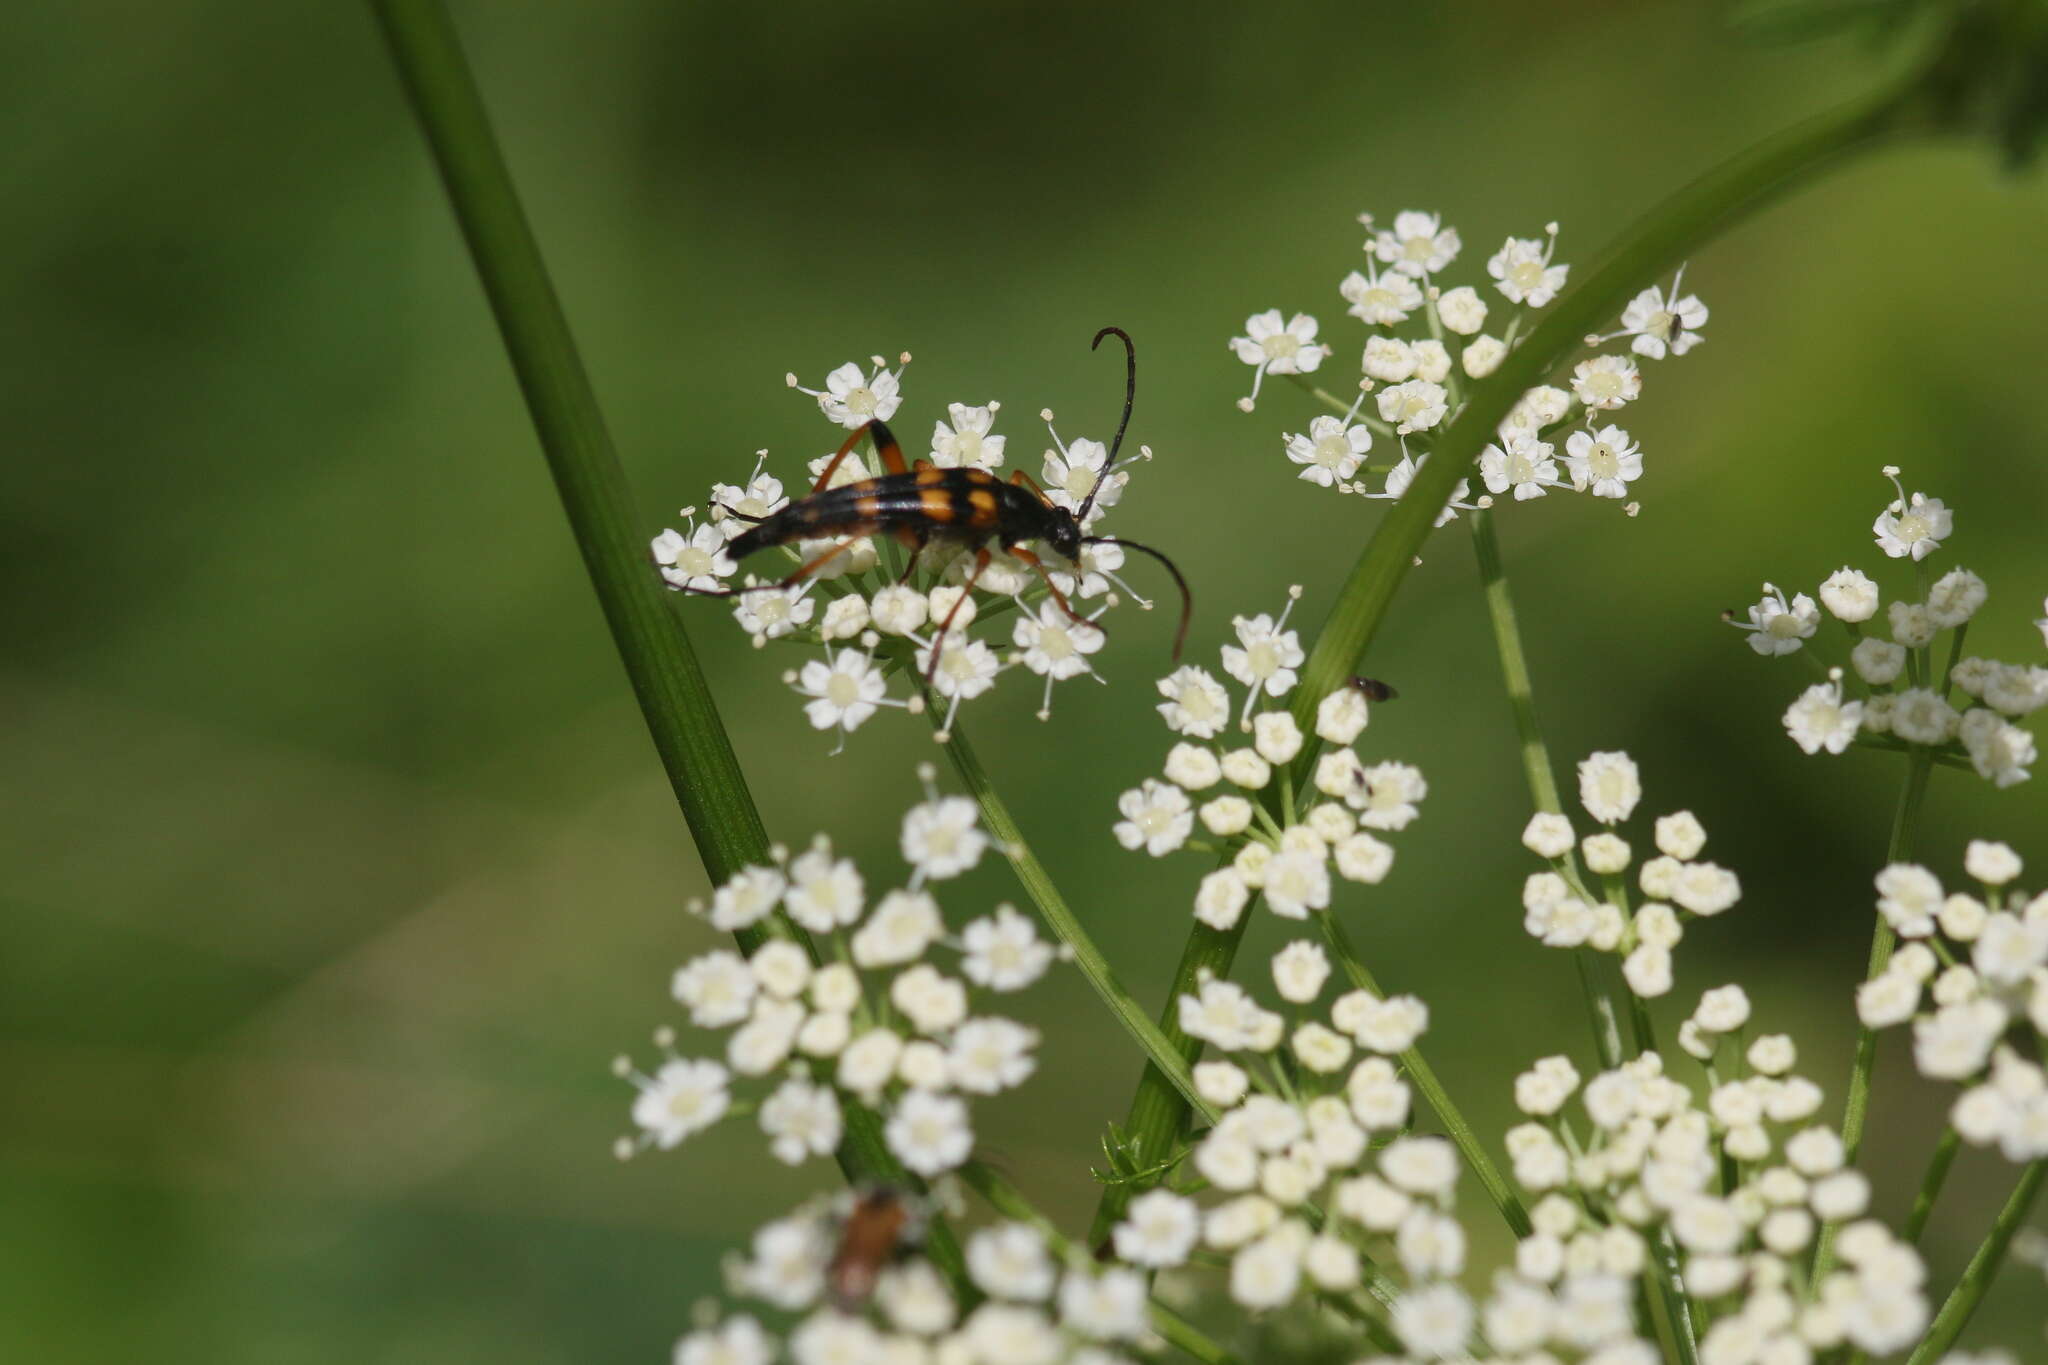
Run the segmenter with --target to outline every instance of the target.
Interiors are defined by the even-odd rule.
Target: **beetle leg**
[[[1053,505],[1042,486],[1024,470],[1020,468],[1013,471],[1009,481],[1012,485],[1025,488],[1032,492],[1043,502],[1049,506]]]
[[[985,545],[976,552],[974,566],[963,581],[961,594],[953,603],[933,640],[924,682],[929,686],[935,683],[936,668],[941,656],[942,645],[961,606],[968,599],[978,578],[991,562],[991,554]]]
[[[1021,545],[1004,546],[1006,552],[1032,568],[1042,580],[1055,603],[1072,621],[1100,629],[1099,623],[1091,621],[1077,614],[1066,597],[1053,582],[1041,558],[1033,552]]]
[[[814,495],[825,490],[834,474],[863,436],[872,436],[878,453],[889,473],[901,474],[909,471],[899,445],[887,426],[879,420],[872,420],[854,429],[824,468],[811,490]]]
[[[714,502],[709,505],[731,517],[752,524],[759,524],[767,518],[746,513],[721,503]]]
[[[693,595],[724,597],[738,596],[748,592],[785,590],[799,585],[837,557],[865,539],[865,535],[855,535],[839,542],[826,551],[800,566],[791,574],[779,582],[718,589],[693,588],[683,589]]]

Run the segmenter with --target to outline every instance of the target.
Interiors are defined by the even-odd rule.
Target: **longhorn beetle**
[[[978,578],[991,562],[991,540],[1037,573],[1062,611],[1074,622],[1101,628],[1077,614],[1048,575],[1043,560],[1022,543],[1037,539],[1063,558],[1075,562],[1085,544],[1116,544],[1159,560],[1173,578],[1184,600],[1172,656],[1178,661],[1191,618],[1192,596],[1182,573],[1166,555],[1146,545],[1118,537],[1083,535],[1083,529],[1095,499],[1113,470],[1135,398],[1135,348],[1128,334],[1114,326],[1101,329],[1090,344],[1093,351],[1105,336],[1118,336],[1127,351],[1127,385],[1122,417],[1100,474],[1077,514],[1055,504],[1026,472],[1017,469],[1006,484],[987,471],[972,467],[940,468],[923,459],[910,466],[886,424],[874,419],[854,430],[826,465],[809,495],[764,518],[753,518],[726,507],[728,515],[757,523],[727,543],[725,552],[736,561],[764,548],[802,540],[841,537],[837,543],[776,583],[724,589],[688,589],[701,595],[732,596],[749,591],[785,589],[798,585],[869,535],[888,532],[911,552],[902,577],[907,580],[927,544],[935,540],[953,542],[974,550],[973,566],[933,640],[925,681],[933,682],[945,635]],[[888,473],[834,488],[828,486],[835,471],[863,436],[870,436]]]

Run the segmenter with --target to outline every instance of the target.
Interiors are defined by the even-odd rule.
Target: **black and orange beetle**
[[[909,465],[886,424],[875,419],[854,430],[826,465],[809,494],[765,518],[751,518],[728,507],[721,510],[755,525],[726,543],[726,553],[736,561],[762,549],[803,540],[840,537],[837,543],[777,583],[729,589],[688,589],[701,595],[730,596],[749,591],[795,587],[868,536],[887,532],[911,552],[902,577],[908,578],[927,544],[948,540],[976,552],[964,586],[970,591],[991,560],[991,541],[1037,573],[1062,611],[1073,621],[1101,627],[1079,616],[1047,573],[1044,561],[1023,543],[1037,540],[1068,561],[1075,561],[1085,544],[1116,544],[1159,560],[1173,578],[1184,600],[1173,656],[1179,658],[1192,613],[1192,595],[1178,567],[1159,550],[1121,537],[1087,536],[1082,531],[1097,494],[1112,471],[1130,418],[1135,396],[1135,348],[1122,328],[1105,327],[1094,336],[1092,350],[1108,335],[1119,337],[1127,351],[1127,387],[1122,417],[1100,477],[1077,513],[1056,505],[1027,473],[1017,469],[1006,483],[985,470],[970,467],[940,468],[923,459]],[[887,474],[835,487],[828,486],[838,467],[864,436],[871,436]],[[934,676],[943,641],[968,593],[964,592],[940,624],[931,646],[926,682]]]

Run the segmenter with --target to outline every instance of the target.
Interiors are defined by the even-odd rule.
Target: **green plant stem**
[[[1842,1130],[1846,1166],[1855,1163],[1867,1120],[1877,1048],[1876,1030],[1861,1025],[1847,1089]],[[1909,859],[1933,764],[1931,752],[1917,748],[1908,755],[1907,767],[1887,844],[1886,865]],[[1879,915],[1872,939],[1865,981],[1877,978],[1887,968],[1896,945],[1896,935],[1888,921]],[[1837,1225],[1829,1224],[1821,1228],[1809,1283],[1817,1288],[1832,1266]]]
[[[1490,510],[1470,513],[1470,526],[1485,600],[1517,733],[1524,774],[1535,810],[1562,814],[1561,796],[1535,707],[1532,678],[1519,630],[1516,612]],[[1654,1036],[1645,1003],[1632,992],[1620,991],[1611,955],[1580,947],[1574,952],[1598,1050],[1605,1068],[1617,1068],[1624,1060],[1618,1000],[1626,994],[1637,1054],[1655,1049]],[[1690,1365],[1697,1361],[1696,1324],[1680,1271],[1677,1249],[1667,1229],[1661,1229],[1653,1250],[1663,1325],[1678,1360]],[[1568,849],[1563,858],[1564,876],[1590,901],[1574,853]]]
[[[1732,223],[1857,152],[1918,127],[1931,65],[1857,100],[1803,122],[1733,157],[1666,200],[1626,233],[1482,384],[1453,419],[1407,493],[1381,521],[1343,585],[1306,662],[1291,708],[1306,733],[1322,700],[1358,669],[1436,516],[1515,401],[1541,380],[1644,285]],[[1132,1104],[1125,1131],[1133,1140],[1161,1148],[1171,1143],[1185,1122],[1187,1110],[1170,1081],[1148,1066]],[[1223,932],[1199,925],[1190,933],[1160,1020],[1170,1038],[1179,995],[1193,989],[1200,971],[1227,972],[1243,930]],[[1311,773],[1317,746],[1310,744],[1295,764],[1297,790]],[[1190,1041],[1181,1050],[1190,1060],[1200,1049]]]
[[[1517,732],[1523,769],[1533,806],[1539,812],[1564,813],[1560,791],[1535,709],[1532,678],[1518,627],[1517,616],[1490,510],[1470,514],[1471,532],[1491,627]],[[1610,955],[1582,947],[1573,951],[1599,1054],[1606,1069],[1618,1067],[1626,1058],[1621,1033],[1618,974]],[[1563,875],[1583,899],[1592,900],[1573,851],[1567,850],[1562,859]],[[1649,1046],[1647,1019],[1637,1009],[1630,1014],[1639,1052]]]
[[[1517,1238],[1529,1236],[1533,1227],[1516,1193],[1490,1157],[1478,1135],[1451,1099],[1434,1071],[1417,1048],[1412,1047],[1399,1055],[1403,1066],[1479,1180],[1487,1194]],[[1353,984],[1381,1000],[1386,996],[1357,953],[1340,921],[1326,910],[1316,917],[1341,967]]]
[[[1073,961],[1125,1032],[1134,1039],[1153,1065],[1167,1077],[1182,1100],[1205,1120],[1214,1120],[1214,1110],[1195,1088],[1188,1060],[1121,983],[1057,888],[994,787],[961,729],[955,724],[943,746],[966,788],[978,803],[986,826],[1005,852],[1023,888],[1052,934],[1072,952]],[[927,712],[937,725],[942,714],[927,696]]]
[[[964,1183],[981,1195],[1000,1215],[1036,1227],[1056,1256],[1070,1263],[1086,1260],[1086,1251],[1075,1246],[1048,1217],[1039,1211],[995,1169],[977,1160],[962,1167],[959,1173]],[[1155,1298],[1149,1305],[1150,1320],[1155,1331],[1172,1346],[1206,1365],[1236,1365],[1238,1358]]]
[[[628,482],[451,22],[440,0],[370,0],[483,284],[574,536],[665,771],[712,882],[721,882],[749,864],[769,861],[766,832],[687,636],[670,614],[634,520]],[[850,1179],[914,1183],[883,1141],[880,1120],[871,1110],[848,1104],[839,1162]],[[965,1283],[963,1261],[948,1228],[935,1223],[929,1244],[934,1262],[958,1283]],[[737,936],[744,951],[753,952],[772,932],[760,925]]]
[[[1962,1277],[1937,1314],[1926,1336],[1909,1356],[1906,1365],[1932,1365],[1952,1346],[1985,1296],[2003,1261],[2014,1235],[2024,1221],[2048,1171],[2048,1160],[2036,1160],[2027,1166],[1986,1237],[1970,1261]]]
[[[1917,1244],[1929,1220],[1934,1205],[1939,1196],[1960,1144],[1960,1134],[1950,1125],[1945,1127],[1933,1153],[1903,1230],[1905,1240],[1911,1244]]]

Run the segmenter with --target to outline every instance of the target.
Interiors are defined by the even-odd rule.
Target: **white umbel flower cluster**
[[[1635,995],[1649,999],[1667,994],[1673,986],[1673,952],[1692,919],[1720,915],[1740,899],[1741,886],[1735,873],[1700,857],[1707,835],[1697,818],[1684,810],[1654,821],[1655,855],[1642,863],[1636,880],[1645,899],[1639,906],[1631,903],[1626,876],[1634,861],[1634,849],[1615,829],[1631,817],[1642,796],[1636,763],[1622,752],[1596,752],[1578,765],[1579,791],[1583,808],[1602,828],[1579,840],[1567,815],[1542,811],[1530,818],[1521,837],[1525,848],[1550,862],[1550,870],[1529,875],[1523,887],[1524,928],[1546,946],[1592,949],[1621,956],[1624,980]]]
[[[943,540],[933,540],[914,561],[887,537],[863,538],[835,554],[836,536],[763,549],[743,567],[726,553],[729,541],[811,491],[834,457],[830,452],[808,461],[808,476],[792,484],[769,472],[763,450],[745,484],[713,484],[701,523],[695,506],[682,509],[683,529],[666,529],[650,543],[656,570],[672,590],[719,594],[741,587],[756,589],[732,598],[732,617],[757,647],[780,640],[813,650],[810,660],[784,673],[813,729],[836,732],[838,746],[884,707],[922,711],[926,696],[913,682],[928,673],[948,726],[961,705],[991,692],[1000,674],[1020,667],[1041,681],[1040,719],[1049,718],[1054,683],[1095,675],[1093,658],[1107,641],[1100,617],[1126,598],[1148,608],[1152,603],[1124,583],[1125,549],[1114,543],[1086,545],[1071,565],[1042,544],[1031,550],[1045,560],[1045,574],[991,542],[991,562],[960,599],[974,556]],[[1100,440],[1062,439],[1044,411],[1049,441],[1037,471],[1049,501],[1075,512],[1095,493],[1085,529],[1092,535],[1126,490],[1131,464],[1152,458],[1149,446],[1109,467],[1109,450]],[[831,372],[821,389],[805,388],[791,374],[788,387],[815,398],[823,415],[843,431],[892,417],[900,406],[904,357],[894,370],[874,356],[870,373],[852,362]],[[1002,403],[952,404],[933,428],[928,449],[904,451],[939,468],[999,469],[1005,462],[1007,437],[993,431]],[[885,474],[871,442],[850,451],[829,476],[834,488]],[[809,577],[787,589],[765,588],[814,563]],[[1059,605],[1047,581],[1068,599],[1073,615]],[[891,696],[891,681],[909,679]]]
[[[1855,568],[1843,567],[1820,584],[1815,595],[1786,593],[1769,582],[1743,622],[1728,614],[1756,652],[1767,657],[1793,654],[1814,643],[1826,617],[1832,617],[1848,638],[1847,667],[1830,667],[1826,680],[1809,686],[1785,711],[1782,722],[1792,740],[1807,754],[1840,754],[1852,746],[1933,750],[1936,756],[1964,761],[2000,789],[2027,780],[2038,753],[2035,737],[2021,722],[2048,704],[2048,666],[1960,656],[1962,634],[1988,597],[1981,577],[1960,567],[1933,579],[1928,569],[1919,568],[1918,599],[1884,602],[1877,582]],[[1904,492],[1895,467],[1885,469],[1900,494],[1875,524],[1878,545],[1891,557],[1923,562],[1952,530],[1953,516],[1941,500]],[[1889,639],[1866,626],[1881,616],[1889,630]]]
[[[1330,694],[1318,708],[1313,738],[1326,746],[1298,788],[1293,769],[1310,741],[1283,703],[1296,686],[1305,651],[1288,621],[1301,590],[1296,586],[1280,614],[1234,618],[1235,643],[1221,648],[1222,672],[1244,689],[1241,701],[1209,669],[1187,664],[1159,681],[1159,714],[1179,739],[1166,756],[1163,774],[1121,794],[1113,834],[1125,848],[1159,857],[1183,848],[1230,855],[1228,863],[1202,879],[1193,904],[1196,918],[1218,930],[1233,927],[1257,894],[1277,916],[1298,920],[1328,909],[1339,881],[1378,884],[1390,871],[1395,850],[1380,836],[1401,830],[1417,817],[1428,786],[1419,768],[1393,760],[1366,764],[1352,747],[1368,723],[1369,700],[1352,686]]]
[[[789,1165],[835,1152],[843,1136],[844,1102],[850,1097],[881,1112],[886,1143],[905,1168],[927,1178],[958,1167],[973,1151],[970,1100],[1014,1089],[1036,1068],[1037,1030],[1009,1018],[976,1010],[978,993],[1011,993],[1033,984],[1059,955],[1024,915],[1006,905],[953,931],[930,887],[974,868],[991,844],[971,799],[937,794],[925,769],[928,800],[909,809],[902,823],[901,850],[912,871],[904,885],[871,898],[862,873],[821,835],[795,857],[779,846],[770,865],[745,868],[690,909],[727,934],[770,922],[796,925],[822,950],[818,961],[792,937],[773,937],[747,958],[728,948],[700,954],[675,972],[672,993],[698,1029],[727,1031],[722,1059],[679,1056],[672,1029],[655,1035],[666,1059],[649,1075],[622,1058],[615,1068],[640,1090],[631,1113],[639,1135],[620,1142],[622,1156],[652,1145],[670,1149],[731,1112],[755,1112],[772,1156]],[[733,1099],[731,1087],[746,1080],[768,1088],[759,1102]],[[956,955],[952,971],[929,960],[937,947]]]
[[[761,1303],[769,1320],[790,1324],[780,1332],[749,1311],[728,1312],[703,1323],[676,1343],[675,1365],[863,1365],[1005,1362],[1033,1365],[1129,1365],[1131,1349],[1150,1343],[1148,1283],[1142,1273],[1123,1267],[1097,1267],[1078,1256],[1059,1257],[1038,1230],[1024,1223],[1002,1222],[977,1230],[965,1244],[968,1279],[979,1302],[969,1306],[912,1237],[873,1247],[848,1230],[856,1199],[843,1195],[810,1202],[756,1230],[749,1252],[728,1257],[726,1277],[732,1296]],[[873,1260],[854,1260],[850,1248],[865,1250]]]
[[[1703,1060],[1710,1087],[1703,1102],[1651,1052],[1581,1083],[1576,1069],[1566,1057],[1545,1058],[1517,1081],[1516,1101],[1531,1120],[1507,1134],[1516,1180],[1536,1197],[1530,1211],[1535,1230],[1516,1249],[1515,1275],[1541,1287],[1588,1268],[1654,1286],[1657,1248],[1674,1249],[1685,1289],[1702,1315],[1700,1362],[1806,1361],[1844,1344],[1880,1356],[1912,1345],[1929,1320],[1924,1266],[1911,1247],[1865,1216],[1869,1181],[1845,1164],[1842,1141],[1833,1129],[1813,1121],[1823,1099],[1820,1087],[1793,1071],[1797,1051],[1784,1035],[1761,1035],[1744,1048],[1739,1041],[1749,1004],[1738,987],[1708,991],[1688,1028],[1687,1047]],[[1823,1226],[1838,1225],[1839,1267],[1809,1295],[1802,1294],[1812,1247]]]
[[[2026,1162],[2048,1157],[2048,1072],[2037,1060],[2039,1035],[2048,1034],[2048,891],[2031,897],[2014,883],[2022,871],[2021,858],[2005,843],[1972,840],[1963,863],[1974,890],[1946,891],[1933,872],[1917,864],[1893,863],[1876,876],[1877,910],[1904,942],[1885,970],[1857,990],[1857,1015],[1871,1029],[1911,1024],[1915,1065],[1922,1075],[1962,1086],[1949,1121],[1965,1142],[1999,1150],[2011,1162]]]
[[[1432,212],[1403,211],[1389,228],[1370,231],[1365,269],[1349,273],[1338,286],[1348,312],[1368,329],[1355,388],[1335,385],[1338,398],[1316,391],[1333,410],[1311,420],[1306,432],[1282,434],[1284,453],[1306,482],[1367,498],[1397,499],[1407,490],[1441,428],[1457,416],[1468,386],[1491,376],[1526,329],[1531,312],[1549,304],[1568,281],[1570,266],[1555,261],[1558,227],[1551,222],[1537,238],[1509,238],[1487,262],[1488,293],[1469,285],[1445,289],[1437,278],[1461,252],[1461,235]],[[1590,346],[1626,338],[1629,353],[1595,356],[1523,395],[1478,460],[1487,495],[1473,504],[1468,482],[1461,480],[1438,522],[1503,496],[1526,502],[1558,490],[1626,501],[1644,469],[1640,445],[1609,415],[1641,395],[1641,362],[1685,354],[1700,342],[1709,310],[1696,296],[1682,293],[1683,269],[1668,289],[1651,286],[1632,300],[1613,333],[1585,338]],[[1319,369],[1336,348],[1318,340],[1319,324],[1313,316],[1269,311],[1247,319],[1246,334],[1230,341],[1237,358],[1255,367],[1252,392],[1237,405],[1251,412],[1266,374],[1302,375]]]

